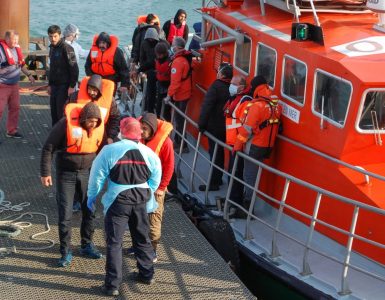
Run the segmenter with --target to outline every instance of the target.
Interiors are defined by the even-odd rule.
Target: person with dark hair
[[[56,124],[64,115],[64,107],[69,95],[73,93],[78,80],[79,70],[75,53],[73,47],[65,42],[61,37],[61,30],[59,26],[55,25],[51,25],[47,30],[50,42],[50,49],[49,53],[50,65],[48,76],[48,92],[50,96],[50,101],[52,126]]]
[[[272,93],[267,83],[266,79],[262,76],[258,75],[251,80],[251,91],[253,99],[245,108],[241,119],[242,125],[239,129],[237,137],[233,148],[234,152],[239,151],[243,151],[255,160],[262,161],[269,157],[275,142],[276,137],[278,133],[280,119],[282,112],[282,107],[278,104],[278,100]],[[243,174],[244,180],[249,186],[254,186],[259,167],[247,161],[244,165],[244,170]],[[253,189],[245,186],[244,206],[249,205],[253,195]]]
[[[104,132],[103,119],[99,107],[95,104],[91,102],[87,104],[70,103],[66,105],[65,112],[65,116],[59,120],[52,129],[43,147],[40,166],[41,180],[43,186],[48,187],[53,185],[51,173],[52,156],[56,151],[56,199],[59,217],[58,222],[61,257],[58,262],[58,267],[65,267],[69,266],[72,260],[71,239],[71,225],[73,200],[76,193],[81,204],[82,216],[82,221],[80,230],[81,238],[81,245],[80,254],[95,259],[101,258],[102,254],[97,250],[92,241],[94,230],[94,221],[95,217],[94,213],[90,212],[87,207],[87,187],[91,165],[99,148]]]
[[[159,119],[161,112],[163,102],[162,102],[165,97],[167,97],[167,92],[170,85],[171,73],[171,60],[169,52],[169,46],[167,42],[159,42],[155,47],[155,57],[156,55],[155,64],[155,68],[157,83],[156,82],[157,87],[156,104],[156,113]],[[170,106],[166,105],[164,107],[163,116],[162,116],[165,120],[170,121],[171,119],[171,111]]]
[[[166,39],[171,45],[175,37],[182,37],[186,42],[188,39],[189,29],[187,23],[186,24],[187,15],[186,11],[182,9],[179,9],[175,15],[173,19],[166,21],[163,27],[163,30],[165,34]]]
[[[175,37],[172,43],[171,49],[174,54],[172,58],[170,84],[165,101],[166,103],[172,99],[175,106],[183,113],[186,111],[188,102],[191,96],[191,79],[192,69],[191,65],[192,57],[191,52],[185,50],[186,41],[180,37]],[[176,132],[182,134],[183,131],[184,117],[177,112],[174,119]],[[182,137],[175,133],[174,140],[174,149],[179,149],[182,142]],[[189,150],[187,145],[184,141],[183,146],[183,152],[187,153]]]
[[[230,82],[233,75],[233,67],[228,63],[221,63],[217,74],[217,78],[208,89],[203,102],[198,123],[199,131],[203,133],[207,130],[211,134],[221,141],[226,143],[226,137],[225,118],[223,112],[223,108],[230,95],[229,90]],[[223,147],[218,145],[216,154],[215,165],[213,168],[211,179],[208,185],[208,191],[217,191],[222,183],[222,178],[223,172],[216,168],[224,168],[224,151]],[[215,146],[215,142],[209,139],[209,152],[211,160],[213,158]],[[205,191],[207,187],[204,183],[198,187],[200,191]]]
[[[122,281],[122,246],[124,234],[128,224],[131,235],[139,272],[135,278],[139,283],[153,284],[154,269],[153,262],[154,254],[149,237],[149,222],[146,205],[155,201],[154,194],[158,188],[161,177],[161,164],[159,158],[151,149],[139,142],[142,137],[142,131],[140,123],[136,118],[128,117],[121,120],[120,125],[122,140],[104,147],[95,160],[92,166],[88,189],[88,207],[91,211],[95,211],[95,204],[97,196],[102,190],[105,182],[107,181],[107,189],[103,197],[105,233],[107,247],[105,280],[102,289],[102,293],[111,296],[118,296],[120,285]],[[152,211],[156,210],[156,204]]]
[[[20,71],[24,73],[33,84],[35,80],[28,70],[25,63],[21,49],[18,44],[19,35],[15,30],[10,30],[5,33],[4,41],[0,39],[0,122],[6,106],[8,105],[8,112],[6,128],[6,137],[19,139],[23,137],[17,130],[20,107],[20,100],[19,89]]]
[[[120,89],[121,92],[127,92],[129,85],[129,72],[127,63],[122,50],[118,46],[119,42],[118,38],[105,32],[101,32],[99,35],[95,35],[94,38],[90,53],[87,58],[85,66],[85,70],[87,77],[96,74],[101,75],[103,79],[107,79],[113,81],[115,84],[114,96],[116,91],[117,85],[120,81],[121,84]]]

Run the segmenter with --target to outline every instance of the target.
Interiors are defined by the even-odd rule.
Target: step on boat
[[[383,299],[385,292],[385,149],[382,141],[385,129],[385,1],[312,1],[249,0],[229,1],[202,1],[202,7],[196,11],[202,15],[202,33],[193,38],[200,41],[201,49],[194,51],[197,57],[193,63],[193,95],[185,116],[186,122],[184,133],[191,152],[178,151],[177,171],[181,190],[196,197],[206,204],[214,205],[221,196],[224,200],[223,217],[230,221],[241,250],[266,270],[310,298],[317,299]],[[241,153],[236,156],[256,165],[259,171],[254,188],[255,193],[249,207],[243,208],[247,219],[232,218],[231,207],[237,206],[229,197],[232,184],[238,178],[224,170],[229,177],[229,184],[217,192],[197,191],[197,185],[208,182],[215,166],[206,153],[208,137],[228,151],[232,149],[217,140],[207,132],[203,135],[198,132],[196,123],[205,92],[216,77],[218,66],[223,62],[230,62],[234,67],[235,73],[245,75],[249,82],[255,75],[264,75],[283,108],[283,133],[279,135],[271,157],[262,164]],[[181,113],[173,106],[174,114]]]

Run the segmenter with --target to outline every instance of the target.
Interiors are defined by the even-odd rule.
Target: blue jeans
[[[250,185],[254,187],[259,168],[256,164],[252,163],[249,161],[245,161],[244,166],[243,177],[245,182]],[[254,159],[262,162],[265,158],[267,158],[271,151],[271,147],[260,147],[253,145],[251,145],[248,155]],[[245,201],[251,201],[253,194],[253,189],[251,189],[245,186]]]
[[[137,261],[137,265],[139,272],[143,278],[151,280],[154,274],[153,259],[154,251],[149,238],[149,221],[145,203],[135,205],[125,204],[115,200],[108,210],[105,217],[105,229],[107,248],[105,286],[109,289],[118,289],[122,280],[122,246],[124,233],[128,224]]]
[[[84,246],[92,242],[92,238],[94,233],[94,223],[95,215],[87,208],[87,192],[89,176],[89,170],[67,171],[62,171],[57,168],[56,193],[56,199],[58,207],[58,214],[59,218],[58,221],[60,245],[60,251],[62,255],[66,254],[70,250],[71,242],[72,225],[71,225],[73,209],[73,200],[76,193],[81,204],[82,218],[80,231],[81,239],[81,245]]]

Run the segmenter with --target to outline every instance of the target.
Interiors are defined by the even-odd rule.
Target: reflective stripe
[[[237,124],[226,125],[226,129],[233,129],[241,127],[243,125],[241,123],[237,123]]]

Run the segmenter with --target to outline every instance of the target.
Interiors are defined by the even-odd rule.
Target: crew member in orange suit
[[[282,111],[282,107],[278,103],[278,99],[274,97],[264,77],[259,75],[254,78],[251,82],[253,93],[253,100],[248,104],[243,113],[242,120],[242,127],[240,127],[234,147],[234,151],[243,151],[255,160],[262,161],[269,157],[277,135],[279,126],[279,122]],[[245,163],[243,175],[245,182],[254,187],[259,168],[252,163]],[[253,194],[253,190],[249,188],[245,187],[245,195],[244,199],[246,203],[250,202]]]

